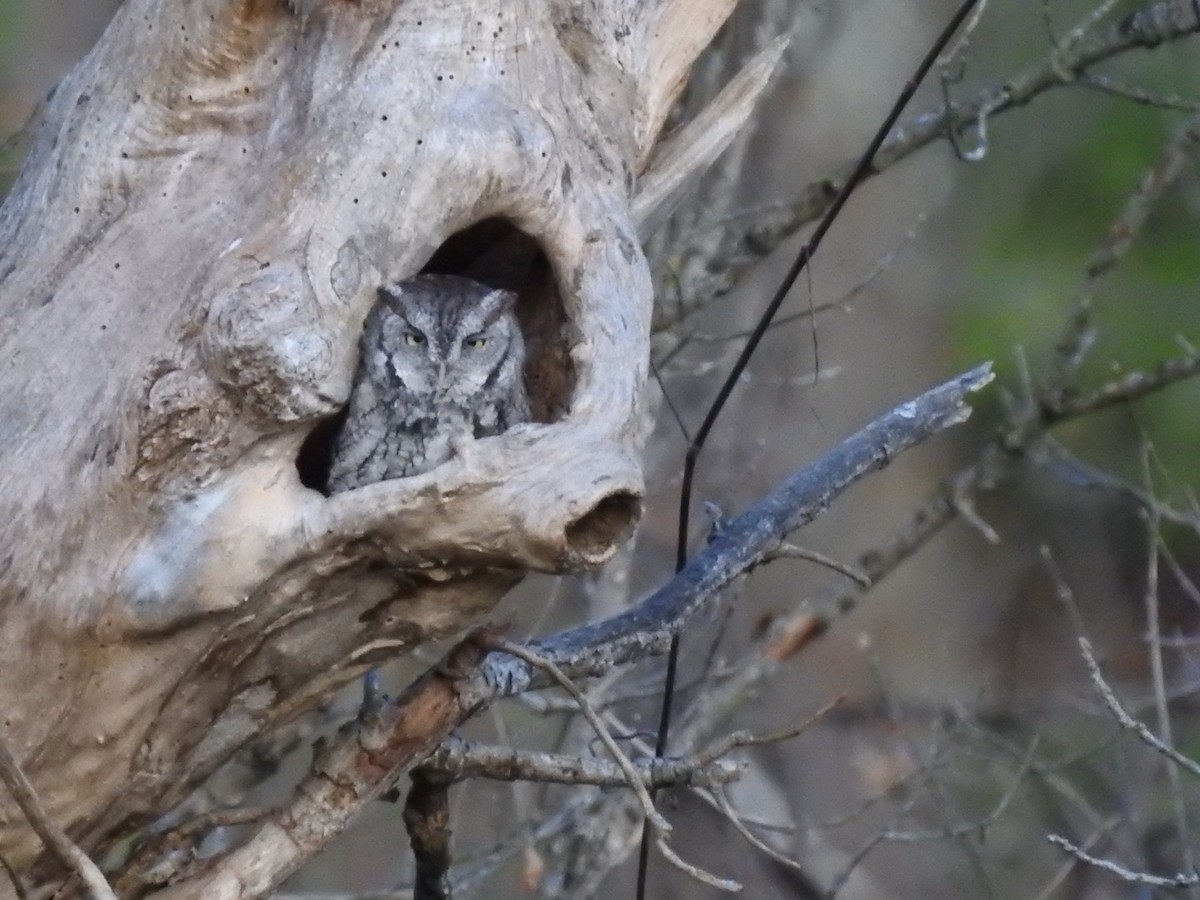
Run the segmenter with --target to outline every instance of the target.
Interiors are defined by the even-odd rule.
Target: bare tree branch
[[[417,769],[412,774],[412,785],[407,794],[403,817],[415,858],[414,900],[449,900],[452,895],[449,876],[451,862],[450,845],[451,833],[448,794],[450,781],[427,770]]]
[[[1091,855],[1062,836],[1055,834],[1046,836],[1049,842],[1063,849],[1082,862],[1115,875],[1125,882],[1155,887],[1180,888],[1200,885],[1200,875],[1179,873],[1172,876],[1160,876],[1128,869],[1110,860]]]
[[[616,742],[609,730],[583,694],[554,662],[526,648],[507,642],[496,642],[496,648],[545,672],[574,699],[583,715],[625,776],[625,782],[633,791],[639,802],[643,815],[656,832],[658,848],[665,858],[677,868],[704,884],[726,891],[738,891],[742,886],[735,881],[721,878],[696,865],[686,862],[666,843],[671,827],[657,810],[646,786],[639,778],[634,764]]]
[[[394,704],[383,706],[374,717],[359,722],[334,743],[316,750],[310,773],[296,789],[289,804],[260,828],[245,844],[223,857],[213,860],[205,872],[151,895],[160,900],[250,900],[264,895],[340,832],[374,799],[406,770],[422,758],[457,725],[476,710],[463,702],[463,693],[455,686],[480,664],[487,652],[487,633],[476,630],[457,644],[441,661],[405,690]]]
[[[1094,74],[1088,74],[1078,79],[1078,83],[1095,91],[1131,101],[1138,104],[1159,109],[1193,113],[1200,112],[1200,100],[1183,97],[1173,94],[1156,93],[1134,86],[1125,84],[1111,77]]]
[[[483,778],[502,781],[528,781],[546,784],[594,785],[607,787],[630,786],[624,769],[607,760],[570,755],[520,750],[504,746],[485,746],[450,736],[415,771],[427,771],[458,781],[473,778]],[[689,786],[704,787],[728,783],[737,779],[745,769],[744,763],[719,759],[734,746],[715,748],[693,756],[631,760],[639,781],[649,787]]]
[[[637,771],[629,757],[619,746],[608,729],[582,692],[571,681],[562,669],[551,660],[529,649],[507,642],[496,642],[495,648],[529,665],[546,673],[573,698],[582,714],[624,774],[627,783],[637,796],[647,819],[664,835],[670,832],[670,825],[657,811],[644,783],[638,776]]]
[[[116,895],[98,867],[68,836],[64,831],[50,820],[43,808],[33,787],[5,743],[0,740],[0,777],[19,806],[22,812],[47,849],[64,868],[82,881],[93,900],[117,900]],[[19,884],[14,873],[12,877],[14,884]]]
[[[1178,131],[1157,163],[1147,170],[1085,266],[1086,279],[1057,344],[1047,395],[1051,407],[1060,407],[1065,401],[1066,395],[1074,388],[1076,374],[1094,338],[1091,322],[1091,311],[1095,296],[1108,275],[1125,259],[1153,209],[1157,207],[1165,192],[1182,170],[1190,152],[1200,140],[1200,117],[1192,117]]]
[[[1200,11],[1192,0],[1162,0],[1141,7],[1089,40],[1083,38],[998,85],[981,90],[968,103],[916,115],[895,130],[879,150],[871,174],[879,174],[945,134],[961,135],[976,130],[984,142],[990,118],[1025,105],[1049,89],[1072,85],[1096,65],[1135,49],[1150,49],[1200,34]],[[702,263],[668,279],[656,274],[659,283],[656,328],[663,329],[679,323],[689,314],[728,292],[744,272],[763,259],[784,241],[824,212],[849,176],[849,167],[807,186],[795,202],[760,216],[750,227],[739,231],[722,224],[719,250],[710,252],[711,237],[698,236],[695,243],[706,248]],[[679,257],[688,259],[688,251],[679,251]],[[669,321],[662,319],[665,310],[670,312]]]
[[[988,384],[993,376],[987,364],[955,378],[892,410],[849,438],[825,456],[789,479],[774,493],[725,526],[719,535],[665,586],[628,611],[599,623],[581,627],[533,643],[534,650],[560,667],[567,675],[598,674],[624,662],[665,652],[672,634],[714,595],[773,551],[786,535],[815,518],[842,491],[859,478],[888,464],[895,455],[964,420],[970,411],[964,404],[966,395]],[[548,683],[548,679],[525,661],[499,656],[490,658],[473,678],[467,693],[482,700],[516,694]]]
[[[141,844],[132,860],[114,881],[114,889],[118,896],[126,896],[136,889],[149,884],[166,884],[176,877],[194,860],[196,846],[215,828],[249,824],[260,822],[274,813],[271,809],[252,807],[240,807],[229,809],[216,809],[196,816],[177,827]]]
[[[788,481],[780,489],[724,528],[716,540],[673,580],[638,606],[608,620],[533,643],[532,649],[493,654],[485,660],[485,650],[496,642],[476,632],[455,647],[441,663],[407,689],[394,706],[387,706],[316,755],[312,772],[283,811],[272,817],[246,844],[210,865],[209,871],[153,895],[160,900],[192,898],[255,898],[263,895],[346,826],[359,810],[432,749],[453,727],[494,700],[553,682],[531,659],[548,660],[563,677],[602,673],[620,663],[666,651],[671,634],[720,590],[774,549],[788,533],[816,516],[851,482],[886,465],[896,455],[968,416],[965,397],[991,381],[990,366],[982,366],[939,386],[884,415]],[[645,784],[635,769],[625,773],[627,784]],[[732,883],[693,871],[698,876],[729,889]]]
[[[1091,679],[1107,707],[1122,728],[1131,731],[1145,744],[1194,776],[1200,777],[1200,764],[1186,756],[1154,735],[1145,724],[1135,719],[1126,711],[1105,679],[1101,671],[1090,642],[1087,638],[1079,637],[1078,642]]]
[[[1054,406],[1047,409],[1046,424],[1053,424],[1061,419],[1076,417],[1140,399],[1174,383],[1190,378],[1200,372],[1200,354],[1189,354],[1164,361],[1151,370],[1142,370],[1130,372],[1090,392],[1063,399]]]
[[[27,900],[28,894],[23,879],[19,873],[15,871],[11,865],[3,855],[0,855],[0,866],[4,871],[11,885],[18,900]]]

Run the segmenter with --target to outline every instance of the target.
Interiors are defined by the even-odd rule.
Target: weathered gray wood
[[[55,90],[26,166],[0,214],[0,729],[53,819],[97,848],[125,821],[157,814],[184,795],[250,737],[301,712],[373,663],[485,613],[527,568],[564,572],[606,560],[636,521],[642,487],[639,460],[652,291],[637,231],[661,200],[635,197],[640,177],[667,198],[692,170],[710,163],[745,120],[779,54],[758,61],[712,112],[712,125],[655,154],[662,124],[694,58],[728,14],[735,0],[461,0],[305,0],[290,7],[280,0],[128,0],[91,54]],[[343,407],[354,368],[357,336],[378,284],[417,273],[450,236],[499,216],[533,240],[552,277],[524,299],[544,420],[480,442],[436,471],[327,498],[301,481],[295,461],[307,437]],[[9,798],[0,798],[0,853],[25,866],[40,847]],[[488,261],[488,246],[467,243],[468,264]]]

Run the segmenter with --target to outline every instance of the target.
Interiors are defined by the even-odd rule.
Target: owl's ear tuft
[[[492,304],[498,313],[507,313],[512,311],[515,307],[518,297],[517,293],[507,290],[497,289],[492,291],[486,296],[485,301],[490,307]]]
[[[400,299],[405,293],[401,282],[393,282],[379,287],[377,292],[380,298],[387,302],[394,303]]]
[[[447,237],[422,268],[422,273],[461,276],[484,286],[499,299],[506,292],[512,292],[493,308],[489,299],[485,305],[497,315],[515,314],[524,337],[526,350],[525,371],[534,422],[556,422],[568,412],[575,385],[574,361],[570,352],[576,339],[574,328],[568,327],[567,303],[575,291],[561,290],[553,267],[539,239],[521,229],[513,220],[499,216],[483,219]]]
[[[409,321],[408,304],[413,295],[411,290],[406,290],[404,282],[392,282],[379,287],[377,293],[382,305],[374,308],[368,315],[368,322],[376,311],[386,308],[404,320]]]
[[[479,303],[480,308],[483,314],[484,327],[490,327],[503,317],[512,313],[519,297],[515,292],[501,289],[493,289],[483,296]]]

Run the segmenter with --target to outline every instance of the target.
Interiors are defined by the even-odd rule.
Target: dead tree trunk
[[[168,810],[248,740],[304,711],[373,664],[485,613],[526,570],[574,570],[606,560],[639,515],[641,410],[652,296],[638,230],[720,151],[745,119],[780,53],[777,45],[753,63],[695,120],[662,142],[663,125],[692,62],[733,7],[735,0],[295,0],[128,0],[91,54],[57,88],[44,111],[31,155],[0,216],[0,608],[3,739],[30,778],[48,815],[95,853],[131,826]],[[479,442],[435,471],[326,498],[320,490],[327,439],[348,394],[360,327],[381,283],[421,271],[459,272],[517,288],[532,358],[527,373],[537,422]],[[0,852],[22,868],[41,850],[22,813],[4,796]]]

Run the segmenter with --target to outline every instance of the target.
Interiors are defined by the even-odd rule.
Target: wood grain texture
[[[487,611],[527,569],[570,571],[602,563],[629,533],[640,511],[642,414],[652,293],[631,203],[664,112],[688,66],[732,3],[718,4],[692,24],[683,2],[397,1],[128,0],[95,48],[57,88],[0,222],[0,672],[3,737],[35,785],[49,816],[96,852],[127,827],[168,809],[254,735],[297,715],[379,660],[458,628]],[[327,497],[301,483],[295,459],[307,436],[347,403],[359,334],[378,285],[416,274],[455,233],[496,217],[535,241],[550,275],[531,321],[545,322],[547,384],[567,398],[530,397],[535,408],[558,410],[554,419],[481,441],[432,472]],[[39,852],[38,842],[7,798],[0,798],[0,852],[23,867]],[[671,158],[685,170],[707,165],[724,144]],[[766,79],[759,77],[730,114],[743,120]]]

